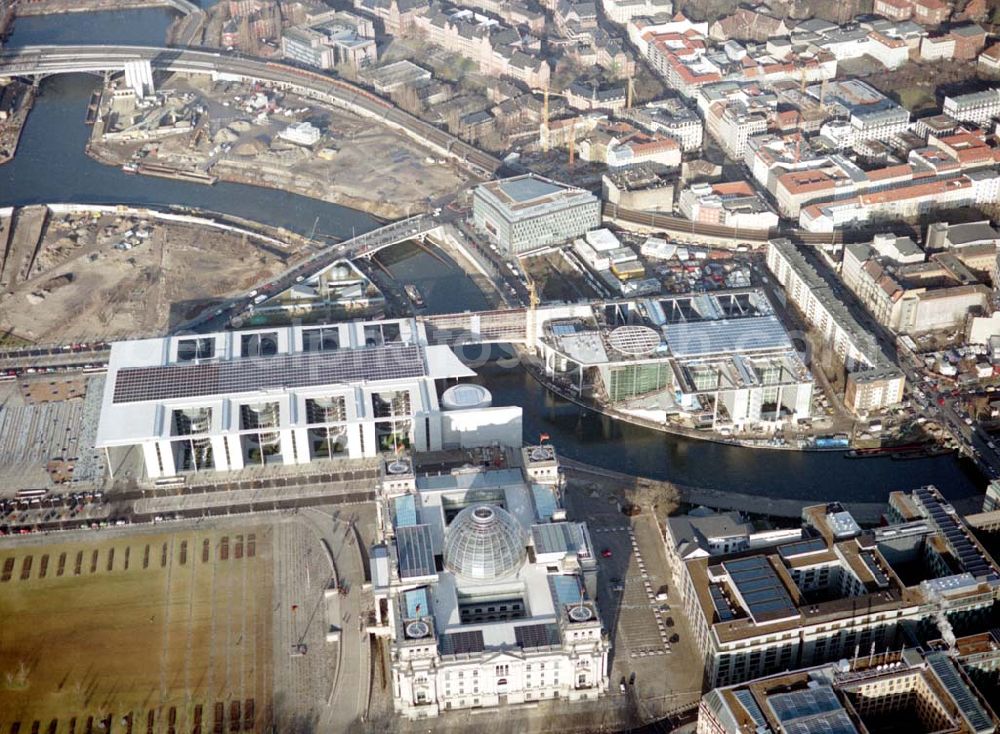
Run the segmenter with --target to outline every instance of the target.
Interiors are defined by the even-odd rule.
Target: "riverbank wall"
[[[160,164],[147,163],[137,167],[136,174],[140,175],[169,178],[206,185],[210,185],[218,181],[254,186],[258,188],[286,192],[364,212],[377,218],[387,220],[402,218],[407,210],[388,201],[365,199],[344,194],[328,189],[323,196],[316,196],[315,181],[305,186],[294,173],[269,167],[265,169],[248,164],[238,165],[230,161],[223,161],[213,166],[211,176],[201,174],[197,181],[194,175],[186,175],[184,171]],[[85,151],[90,158],[104,165],[122,167],[130,163],[130,159],[117,155],[100,140],[100,134],[97,124]]]
[[[584,400],[546,379],[537,366],[533,357],[522,347],[516,347],[520,360],[531,377],[546,389],[559,397],[580,407],[626,423],[668,434],[691,439],[744,448],[792,451],[825,452],[845,452],[843,447],[828,448],[788,443],[776,443],[769,439],[748,440],[722,436],[704,431],[650,421],[634,415],[616,410]]]
[[[195,4],[184,0],[35,0],[29,3],[20,2],[14,9],[14,16],[26,17],[107,11],[131,10],[164,7],[168,7],[185,14],[200,10]]]
[[[0,125],[0,165],[6,163],[14,158],[22,134],[35,99],[36,92],[35,87],[27,86],[15,109],[7,120]],[[21,84],[16,81],[12,84]]]
[[[702,506],[717,510],[730,510],[782,518],[801,518],[803,508],[819,504],[816,500],[800,500],[771,497],[764,493],[754,495],[717,489],[679,485],[675,483],[649,479],[594,466],[575,460],[560,456],[560,464],[571,477],[575,475],[581,478],[598,477],[620,482],[623,489],[660,488],[669,493],[674,493],[680,502]],[[859,523],[871,525],[879,523],[887,505],[883,502],[841,502]]]
[[[282,228],[272,227],[231,215],[204,212],[186,213],[148,206],[108,205],[70,203],[51,203],[46,206],[54,214],[79,214],[83,213],[149,217],[165,221],[202,226],[254,238],[267,243],[283,251],[287,250],[290,242],[295,241],[306,244],[309,240]]]

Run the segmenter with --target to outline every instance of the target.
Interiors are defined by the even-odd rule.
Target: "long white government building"
[[[376,457],[380,452],[404,447],[422,451],[490,444],[521,446],[521,407],[492,407],[488,390],[465,380],[476,375],[446,346],[428,345],[423,325],[411,319],[308,326],[290,326],[113,343],[96,444],[109,452],[140,446],[149,479],[202,470],[236,470],[255,465],[296,465],[324,459]]]

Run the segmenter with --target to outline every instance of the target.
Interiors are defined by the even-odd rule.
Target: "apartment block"
[[[905,376],[882,351],[874,337],[859,323],[833,289],[830,280],[819,273],[819,266],[787,239],[772,239],[768,245],[766,257],[768,268],[785,290],[787,298],[802,313],[806,320],[823,338],[843,363],[848,374],[845,405],[856,414],[867,414],[880,411],[898,403],[903,399]]]

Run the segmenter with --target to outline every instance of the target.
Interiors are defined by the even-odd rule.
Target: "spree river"
[[[968,497],[978,492],[979,479],[966,464],[950,456],[919,460],[849,459],[842,454],[748,449],[676,437],[607,418],[550,395],[521,368],[493,358],[478,368],[480,381],[492,391],[495,405],[521,405],[524,412],[524,435],[528,442],[547,432],[561,454],[607,468],[697,486],[776,497],[821,501],[836,500],[868,502],[882,501],[890,491],[934,483],[950,498]],[[342,237],[374,227],[377,223],[365,213],[291,194],[236,184],[202,185],[131,175],[93,161],[83,153],[90,129],[83,123],[88,99],[96,79],[78,74],[45,80],[14,160],[0,167],[0,206],[53,202],[177,204],[228,213],[306,233],[315,226],[318,233]],[[403,244],[379,257],[398,279],[418,284],[432,313],[483,308],[486,302],[471,281],[453,263],[444,263],[411,244]],[[91,15],[19,19],[11,44],[119,41],[122,36],[98,32]],[[158,29],[161,35],[171,18],[166,11],[128,11],[114,16],[135,17],[140,29],[128,38],[153,42]],[[94,29],[95,37],[82,31]]]

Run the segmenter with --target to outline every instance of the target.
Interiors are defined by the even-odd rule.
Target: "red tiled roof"
[[[869,181],[884,181],[888,179],[899,177],[912,177],[913,172],[911,167],[907,164],[899,164],[867,172],[867,177]]]

